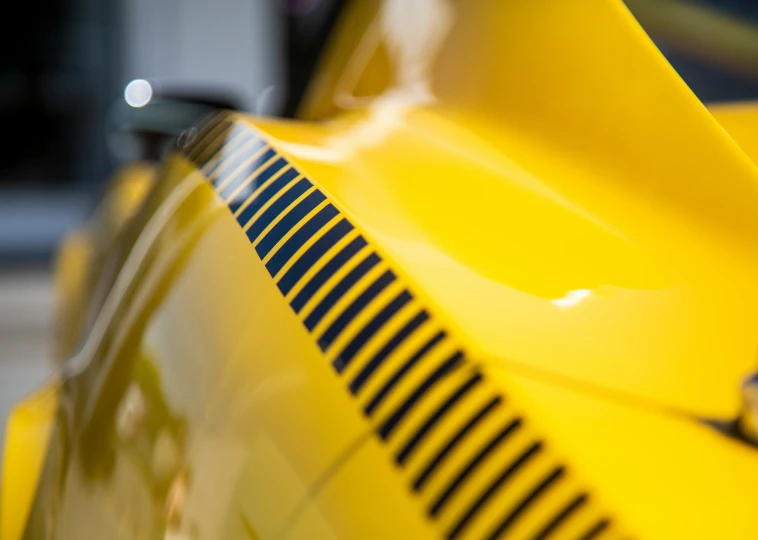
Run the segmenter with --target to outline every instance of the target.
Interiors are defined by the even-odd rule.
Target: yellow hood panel
[[[375,47],[384,47],[395,70],[377,97],[346,99],[340,80],[364,80],[373,63],[331,56],[304,114],[312,118],[334,113],[332,121],[316,125],[255,121],[365,228],[461,333],[475,352],[534,375],[556,377],[707,417],[732,417],[739,409],[741,380],[758,366],[755,355],[758,344],[758,174],[755,165],[683,83],[622,4],[615,0],[520,2],[479,1],[455,4],[429,1],[426,18],[450,31],[444,40],[422,29],[407,35],[387,22],[403,11],[398,3],[386,2],[369,26],[378,27]],[[358,48],[370,60],[372,48],[363,43]]]
[[[713,116],[753,161],[758,161],[758,103],[754,102],[747,102],[743,103],[721,104],[708,106]]]

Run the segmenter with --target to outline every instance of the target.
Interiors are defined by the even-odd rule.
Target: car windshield
[[[758,3],[754,0],[625,0],[629,8],[672,65],[697,96],[705,103],[758,99]]]

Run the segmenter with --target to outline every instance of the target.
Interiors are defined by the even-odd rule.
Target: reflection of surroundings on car
[[[628,6],[674,67],[699,98],[705,102],[715,102],[758,99],[758,3],[748,0],[625,0]]]
[[[65,233],[86,220],[95,208],[106,214],[104,240],[129,214],[130,201],[139,199],[155,168],[138,162],[112,176],[133,149],[117,129],[119,107],[126,106],[124,91],[130,81],[148,78],[155,86],[180,94],[201,91],[226,95],[247,110],[269,115],[294,110],[295,97],[301,93],[342,0],[164,0],[42,0],[38,2],[14,2],[8,14],[8,29],[0,35],[0,126],[3,130],[0,165],[0,463],[4,452],[2,441],[10,405],[40,385],[51,369],[51,360],[77,344],[51,339],[53,303],[64,306],[68,313],[78,314],[77,291],[69,290],[64,298],[53,298],[50,274],[52,257]],[[125,177],[118,199],[106,193],[107,182],[119,183],[119,176]],[[75,335],[76,316],[59,324],[61,332]],[[86,245],[86,238],[72,237],[69,246],[75,254],[77,241]],[[97,246],[98,254],[108,246]]]

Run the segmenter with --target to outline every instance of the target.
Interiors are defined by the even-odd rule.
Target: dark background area
[[[343,0],[160,0],[44,0],[14,3],[12,30],[0,33],[0,124],[3,134],[0,149],[0,266],[48,261],[63,232],[87,217],[117,161],[109,150],[110,122],[114,105],[123,99],[124,86],[135,77],[158,81],[191,95],[197,88],[232,95],[241,109],[263,114],[292,115]]]

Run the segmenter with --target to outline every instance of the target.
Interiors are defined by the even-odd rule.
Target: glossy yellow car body
[[[30,451],[27,476],[37,491],[30,509],[13,475],[3,477],[2,538],[432,539],[437,538],[753,538],[758,530],[754,491],[758,481],[758,450],[744,437],[727,428],[754,416],[751,394],[741,386],[758,368],[758,170],[755,164],[754,107],[708,111],[686,87],[619,0],[357,1],[344,17],[296,122],[218,113],[184,136],[137,214],[116,235],[92,291],[76,347],[56,382],[57,402],[43,419],[12,417],[8,456],[20,456],[15,442],[54,421],[44,460]]]

